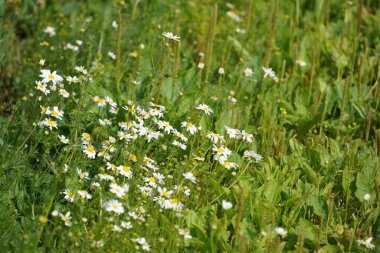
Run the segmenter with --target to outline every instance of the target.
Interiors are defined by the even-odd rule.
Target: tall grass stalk
[[[210,18],[208,31],[207,36],[206,50],[205,61],[205,76],[204,78],[206,86],[209,82],[209,77],[212,65],[213,50],[215,37],[217,21],[217,4],[215,4]]]

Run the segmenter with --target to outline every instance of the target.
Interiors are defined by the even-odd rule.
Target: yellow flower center
[[[155,178],[154,177],[150,177],[149,180],[150,182],[155,183]]]
[[[53,111],[51,114],[54,116],[57,116],[55,117],[59,116],[59,113],[57,111]]]
[[[49,76],[48,74],[48,78],[51,80],[54,80],[55,78],[55,76],[51,74]]]
[[[124,166],[123,169],[124,172],[130,172],[130,168],[128,166]]]
[[[48,120],[48,125],[53,126],[55,125],[55,122],[51,120]]]
[[[92,146],[88,146],[87,149],[87,151],[91,152],[89,153],[94,153],[95,151],[94,147]]]
[[[134,162],[138,161],[137,160],[137,159],[136,155],[131,154],[130,156],[130,160]]]
[[[174,198],[175,199],[171,199],[170,202],[171,204],[175,204],[178,203],[178,199]]]
[[[218,153],[223,153],[225,150],[223,148],[219,148],[218,151]]]

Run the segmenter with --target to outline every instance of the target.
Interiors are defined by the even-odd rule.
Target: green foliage
[[[0,131],[0,246],[4,252],[142,252],[148,244],[153,252],[365,252],[378,251],[380,239],[380,173],[379,100],[380,96],[379,3],[375,1],[261,1],[245,0],[233,1],[233,5],[214,1],[34,1],[0,0]],[[48,81],[49,95],[36,89],[41,69],[55,71],[65,78],[55,92]],[[121,12],[120,58],[115,61],[111,52],[117,53],[117,29],[111,25]],[[120,201],[126,211],[118,214],[108,210],[106,204],[113,199]],[[110,189],[110,183],[129,186],[128,193],[119,198]],[[138,130],[142,123],[147,129],[160,132],[159,138],[150,140]],[[185,141],[174,132],[158,126],[157,120],[164,120],[189,139]],[[126,166],[134,173],[132,178],[122,177],[119,169],[112,168],[111,163],[117,166]],[[166,208],[161,200],[179,201],[184,208]],[[64,112],[62,119],[55,118],[44,109],[53,110],[54,105]],[[128,143],[118,139],[119,130],[134,135]],[[217,21],[215,29],[209,29],[211,14],[217,7]],[[217,160],[219,147],[231,151],[225,160]],[[97,152],[94,160],[84,153],[91,144]],[[265,58],[275,73],[264,77]],[[57,128],[42,124],[46,118],[53,118],[58,124]],[[207,114],[196,107],[204,102],[214,113]],[[164,37],[162,32],[172,32],[180,37],[179,41]],[[133,121],[138,123],[123,130],[120,123]],[[92,199],[80,198],[79,190],[86,190]],[[183,175],[189,171],[196,177],[195,184]],[[67,76],[78,76],[78,82],[68,84]],[[63,88],[71,94],[66,99],[57,92]],[[165,177],[155,187],[150,178],[160,181],[157,171]],[[65,190],[73,191],[74,201],[68,201]],[[101,175],[106,173],[113,177],[112,181],[101,180]],[[151,115],[154,108],[163,113],[163,118]],[[100,157],[101,150],[112,154],[110,159]],[[65,135],[70,142],[64,145],[58,135]],[[89,73],[77,72],[75,66],[83,66]],[[247,158],[246,151],[255,151],[256,158]],[[50,36],[46,29],[49,25],[55,29],[55,34]],[[238,138],[231,137],[230,129],[239,131]],[[122,222],[131,222],[132,228],[121,227]],[[173,145],[173,141],[180,141],[186,149]],[[83,138],[84,132],[92,135],[88,142]],[[194,124],[196,133],[185,130]],[[246,68],[253,69],[253,76],[245,72]],[[166,107],[163,111],[149,102]],[[72,220],[64,221],[68,211]],[[142,186],[148,187],[152,192],[144,192]],[[211,136],[225,140],[212,141]],[[208,59],[211,44],[213,54]],[[120,60],[120,72],[115,65]],[[149,111],[146,119],[142,110]],[[120,76],[120,90],[116,86]],[[215,35],[213,43],[208,42]]]

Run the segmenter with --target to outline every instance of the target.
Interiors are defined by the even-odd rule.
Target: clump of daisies
[[[222,172],[238,171],[241,162],[249,164],[260,162],[263,158],[257,152],[247,149],[253,141],[253,135],[245,130],[225,126],[224,132],[219,133],[214,130],[201,127],[201,118],[213,117],[214,110],[205,103],[195,104],[192,113],[185,119],[176,119],[172,120],[168,118],[165,106],[152,103],[142,105],[130,100],[123,104],[119,103],[109,95],[94,96],[89,106],[90,116],[97,118],[81,132],[63,131],[68,121],[64,105],[77,102],[69,97],[80,96],[84,89],[76,89],[81,83],[91,81],[90,71],[85,66],[75,66],[72,75],[61,75],[57,70],[41,70],[41,80],[37,81],[36,89],[40,92],[41,114],[40,127],[52,131],[57,144],[73,150],[81,163],[64,164],[62,174],[69,178],[71,183],[64,186],[60,193],[60,200],[67,205],[60,205],[51,216],[65,227],[77,226],[80,220],[80,214],[75,211],[79,208],[96,208],[102,213],[110,233],[131,233],[131,241],[141,250],[150,251],[151,247],[143,235],[132,237],[151,219],[149,210],[154,208],[170,216],[172,224],[178,231],[178,235],[187,240],[192,238],[188,228],[177,226],[182,223],[185,210],[192,208],[193,197],[204,179],[196,167],[184,166],[183,159],[186,157],[193,160],[189,165],[209,162],[219,164],[216,168]],[[222,201],[222,209],[227,210],[233,207],[232,202]],[[92,247],[104,247],[104,240],[95,240]],[[157,158],[159,153],[170,153],[168,159]],[[204,155],[193,154],[195,148],[205,151]],[[167,34],[163,36],[179,41],[178,36]],[[94,217],[90,215],[84,219],[89,223]],[[242,156],[242,161],[236,161],[235,156]],[[195,145],[197,139],[205,140]],[[221,173],[217,175],[222,177],[226,173]],[[191,152],[189,157],[183,155]],[[175,170],[169,167],[178,166]],[[245,148],[236,149],[236,146]]]

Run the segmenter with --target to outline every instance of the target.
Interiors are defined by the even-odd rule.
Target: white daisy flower
[[[92,159],[95,159],[96,153],[95,148],[91,145],[85,145],[83,151],[88,157],[88,158]]]
[[[246,151],[245,151],[243,156],[248,159],[250,159],[254,158],[256,162],[258,162],[262,161],[263,157],[259,154],[254,151],[250,151],[248,150]]]
[[[196,184],[196,179],[192,172],[187,172],[182,175],[186,178],[185,179],[192,181],[191,182],[195,184]]]
[[[66,188],[63,192],[64,196],[65,194],[64,198],[68,201],[70,202],[74,202],[74,193],[67,189]]]
[[[56,35],[56,32],[54,27],[48,26],[44,29],[44,31],[42,32],[49,34],[50,37],[52,37]]]
[[[248,77],[254,76],[253,75],[254,73],[252,69],[250,68],[245,68],[243,71],[245,76]]]
[[[192,237],[187,229],[179,228],[178,230],[180,235],[184,236],[184,239],[191,239]]]
[[[83,67],[85,66],[76,66],[74,69],[79,72],[85,75],[89,74],[88,73],[88,71]]]
[[[264,71],[264,79],[269,76],[270,77],[273,79],[277,76],[276,75],[274,71],[270,68],[265,68],[267,67],[262,66],[262,70]]]
[[[109,51],[108,52],[108,56],[114,60],[116,59],[116,56],[113,52]]]
[[[231,209],[233,206],[234,205],[230,202],[223,200],[222,201],[222,208],[225,210]]]
[[[209,138],[212,142],[216,144],[217,142],[218,144],[218,141],[224,142],[224,137],[219,134],[215,133],[214,133],[211,131],[209,131],[209,135],[208,133],[207,138]]]
[[[124,187],[119,186],[118,184],[113,183],[111,184],[110,185],[110,192],[114,193],[117,197],[122,198],[124,197],[126,192]]]
[[[187,122],[185,121],[181,123],[181,127],[187,128],[185,129],[191,134],[195,134],[198,130],[198,129],[195,125],[190,122]]]
[[[175,35],[171,32],[164,32],[162,35],[167,38],[173,40],[178,41],[180,40],[180,36]]]
[[[287,235],[287,231],[283,228],[281,227],[277,227],[275,230],[276,233],[283,237]]]
[[[374,238],[370,237],[365,240],[360,239],[358,240],[357,241],[359,245],[362,245],[369,249],[374,249],[375,247],[375,245],[371,243],[373,239]]]
[[[117,214],[121,214],[125,211],[123,206],[118,200],[114,199],[111,200],[104,203],[104,208],[109,212],[113,212]]]
[[[36,89],[41,91],[42,92],[46,95],[48,95],[50,92],[51,91],[47,89],[47,84],[43,83],[40,81],[36,81],[36,87],[35,87]]]
[[[41,82],[44,83],[49,83],[51,81],[55,86],[58,82],[59,83],[64,79],[59,75],[58,75],[56,71],[50,72],[52,71],[44,69],[42,70],[41,71],[41,75],[39,76],[43,78]]]
[[[91,199],[92,197],[92,195],[87,192],[89,191],[83,190],[78,190],[78,195],[79,195],[84,199]]]
[[[58,135],[59,140],[63,143],[66,144],[70,143],[69,142],[69,140],[63,135]]]
[[[213,111],[208,105],[204,104],[199,104],[197,107],[198,110],[200,110],[204,111],[205,114],[209,115],[214,112]]]

